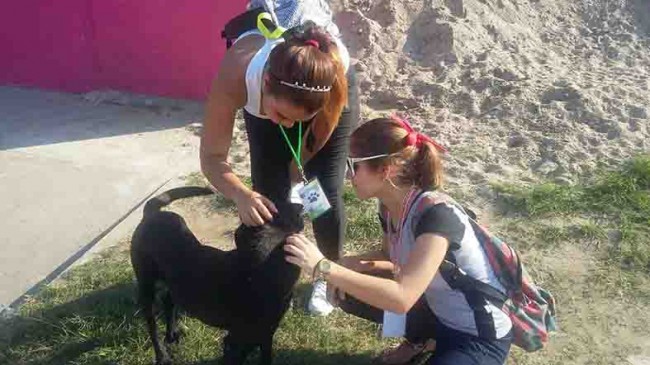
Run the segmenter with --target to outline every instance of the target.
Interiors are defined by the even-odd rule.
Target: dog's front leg
[[[242,341],[238,339],[230,333],[224,338],[223,345],[223,354],[224,352],[223,361],[223,365],[243,365],[246,359],[252,350],[253,350],[254,346]]]
[[[269,335],[268,338],[263,341],[260,345],[260,365],[271,365],[273,361],[273,335]]]

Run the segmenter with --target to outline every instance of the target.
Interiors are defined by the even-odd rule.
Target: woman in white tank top
[[[337,260],[341,252],[345,226],[342,191],[350,133],[357,124],[358,110],[353,72],[346,72],[349,66],[349,55],[341,41],[329,7],[321,0],[282,0],[270,1],[252,0],[248,8],[264,7],[281,27],[289,29],[280,39],[267,39],[256,29],[243,33],[226,53],[222,61],[208,97],[201,147],[201,164],[203,172],[213,186],[225,196],[235,202],[242,222],[248,225],[260,225],[271,218],[271,211],[275,210],[274,202],[287,201],[292,186],[303,178],[318,179],[332,208],[312,222],[319,247],[331,260]],[[239,109],[243,109],[250,149],[252,189],[243,184],[233,172],[227,160],[232,138],[235,116]],[[325,298],[325,282],[317,282],[308,308],[316,314],[328,314],[333,308]],[[298,138],[302,141],[300,151],[294,151],[298,145]]]

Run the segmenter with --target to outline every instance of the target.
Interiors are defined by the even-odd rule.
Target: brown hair
[[[285,41],[276,46],[271,52],[266,70],[269,78],[265,91],[274,96],[288,100],[294,104],[305,108],[309,114],[321,110],[314,119],[311,129],[318,147],[322,146],[329,137],[337,124],[343,109],[347,103],[348,87],[344,67],[340,59],[336,43],[323,28],[310,21],[302,25],[289,30],[284,34]],[[292,83],[304,84],[310,87],[331,87],[330,92],[316,92],[298,89],[282,84],[281,81]],[[312,41],[316,41],[317,48]]]
[[[351,150],[356,157],[367,157],[384,154],[391,154],[388,158],[364,161],[371,169],[377,170],[391,164],[398,165],[397,179],[396,184],[403,186],[417,186],[422,189],[436,189],[442,187],[443,175],[442,160],[436,148],[432,143],[424,141],[419,145],[410,145],[408,137],[409,133],[398,121],[388,118],[377,118],[364,123],[353,132],[351,138]]]

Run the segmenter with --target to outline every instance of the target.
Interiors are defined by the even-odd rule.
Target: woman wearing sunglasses
[[[353,257],[345,257],[335,263],[327,260],[313,243],[301,235],[290,236],[285,247],[288,261],[299,266],[316,278],[324,278],[328,283],[330,298],[346,312],[383,324],[384,335],[404,336],[405,340],[397,347],[384,352],[376,361],[381,364],[406,364],[426,352],[434,352],[426,363],[431,365],[504,364],[512,341],[510,318],[485,298],[473,296],[452,287],[439,270],[444,259],[450,261],[469,275],[504,292],[483,252],[465,212],[449,200],[433,199],[442,185],[442,166],[440,154],[445,150],[429,137],[415,131],[404,120],[380,118],[367,122],[354,131],[351,137],[350,156],[347,161],[349,176],[356,193],[362,199],[378,198],[379,216],[384,233],[382,249]],[[430,204],[421,204],[421,199],[429,199]]]

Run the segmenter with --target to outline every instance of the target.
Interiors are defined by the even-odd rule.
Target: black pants
[[[345,216],[343,200],[343,186],[346,166],[345,161],[348,155],[350,135],[358,123],[359,115],[358,95],[353,68],[348,71],[348,105],[343,111],[338,124],[328,141],[304,167],[308,179],[316,177],[320,182],[332,208],[313,222],[314,232],[319,249],[329,260],[338,260],[341,254],[345,231]],[[274,202],[287,201],[290,190],[289,165],[293,157],[289,147],[276,124],[267,119],[257,118],[244,110],[244,116],[250,149],[251,170],[253,189]],[[296,149],[298,134],[298,124],[285,131]]]
[[[405,338],[412,343],[423,343],[428,339],[435,338],[433,318],[435,317],[429,308],[423,296],[418,301],[407,314],[406,329]],[[360,301],[355,298],[347,295],[345,300],[339,303],[340,308],[344,311],[355,316],[366,319],[375,323],[382,324],[383,320],[384,311]],[[367,274],[384,278],[391,278],[393,274],[389,271],[380,271]]]
[[[512,338],[511,334],[497,340],[488,340],[452,329],[441,323],[433,313],[428,305],[423,295],[407,314],[405,338],[412,343],[423,343],[428,339],[436,339],[436,348],[432,357],[427,361],[427,365],[500,365],[504,364],[510,349]],[[383,320],[383,311],[359,301],[347,295],[345,300],[339,303],[341,309],[350,314],[381,324]],[[375,275],[385,277],[387,275]]]

